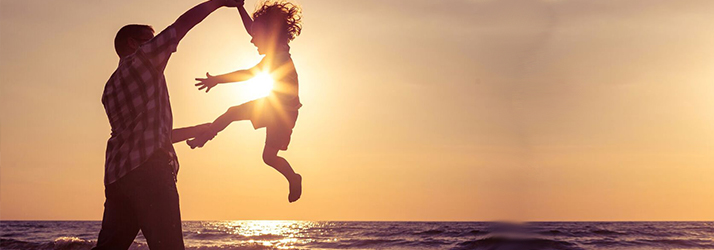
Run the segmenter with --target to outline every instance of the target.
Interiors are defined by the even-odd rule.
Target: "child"
[[[192,148],[201,147],[229,125],[232,121],[250,120],[255,129],[266,127],[266,139],[263,154],[263,159],[265,163],[280,172],[289,182],[290,192],[288,198],[289,202],[294,202],[300,198],[302,190],[301,184],[302,178],[300,174],[295,173],[288,162],[283,158],[277,155],[280,150],[287,150],[290,139],[298,114],[298,110],[302,105],[299,100],[298,93],[298,80],[296,70],[290,55],[288,43],[301,33],[301,11],[299,7],[289,2],[283,1],[270,1],[263,3],[253,14],[253,21],[241,5],[239,9],[245,28],[252,37],[251,42],[256,46],[259,54],[266,56],[255,66],[246,70],[240,70],[222,75],[214,76],[207,73],[205,78],[196,78],[200,90],[205,88],[207,92],[220,83],[238,82],[247,80],[262,72],[269,72],[275,81],[274,87],[269,96],[229,108],[227,112],[217,118],[210,126],[206,132],[186,142]]]

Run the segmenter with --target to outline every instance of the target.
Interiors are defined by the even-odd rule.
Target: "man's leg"
[[[144,166],[140,167],[144,173],[144,178],[136,183],[136,187],[132,194],[135,198],[135,204],[134,208],[136,212],[139,226],[148,243],[150,249],[155,250],[180,250],[184,249],[179,204],[179,199],[171,168],[166,161],[150,161]]]
[[[139,228],[135,214],[132,209],[128,200],[118,189],[118,183],[113,183],[106,188],[105,192],[106,200],[104,206],[105,206],[101,229],[98,237],[97,246],[92,250],[125,250],[129,248],[133,242],[139,230]]]

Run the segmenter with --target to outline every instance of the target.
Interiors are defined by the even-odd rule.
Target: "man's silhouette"
[[[118,31],[115,40],[115,49],[120,58],[119,65],[106,84],[102,98],[102,102],[111,126],[111,136],[107,143],[105,170],[105,193],[106,199],[102,226],[95,249],[128,249],[140,229],[151,249],[184,249],[179,208],[178,194],[175,183],[179,165],[172,143],[193,137],[205,129],[207,125],[172,130],[172,114],[166,82],[163,72],[170,56],[176,49],[177,45],[187,32],[211,13],[222,6],[233,7],[242,5],[243,0],[210,0],[194,7],[182,15],[171,25],[154,37],[154,32],[151,26],[134,24],[125,26]]]

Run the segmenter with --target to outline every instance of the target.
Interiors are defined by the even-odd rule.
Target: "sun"
[[[242,88],[244,92],[242,94],[246,96],[250,99],[256,99],[268,96],[273,89],[274,83],[273,77],[267,72],[260,72],[255,76],[243,84],[244,88]]]

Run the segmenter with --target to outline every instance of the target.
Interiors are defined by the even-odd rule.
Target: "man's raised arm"
[[[237,7],[243,4],[244,0],[209,0],[198,5],[192,8],[183,14],[174,22],[173,26],[176,31],[178,40],[182,39],[188,31],[203,20],[210,14],[217,9],[221,7]]]

